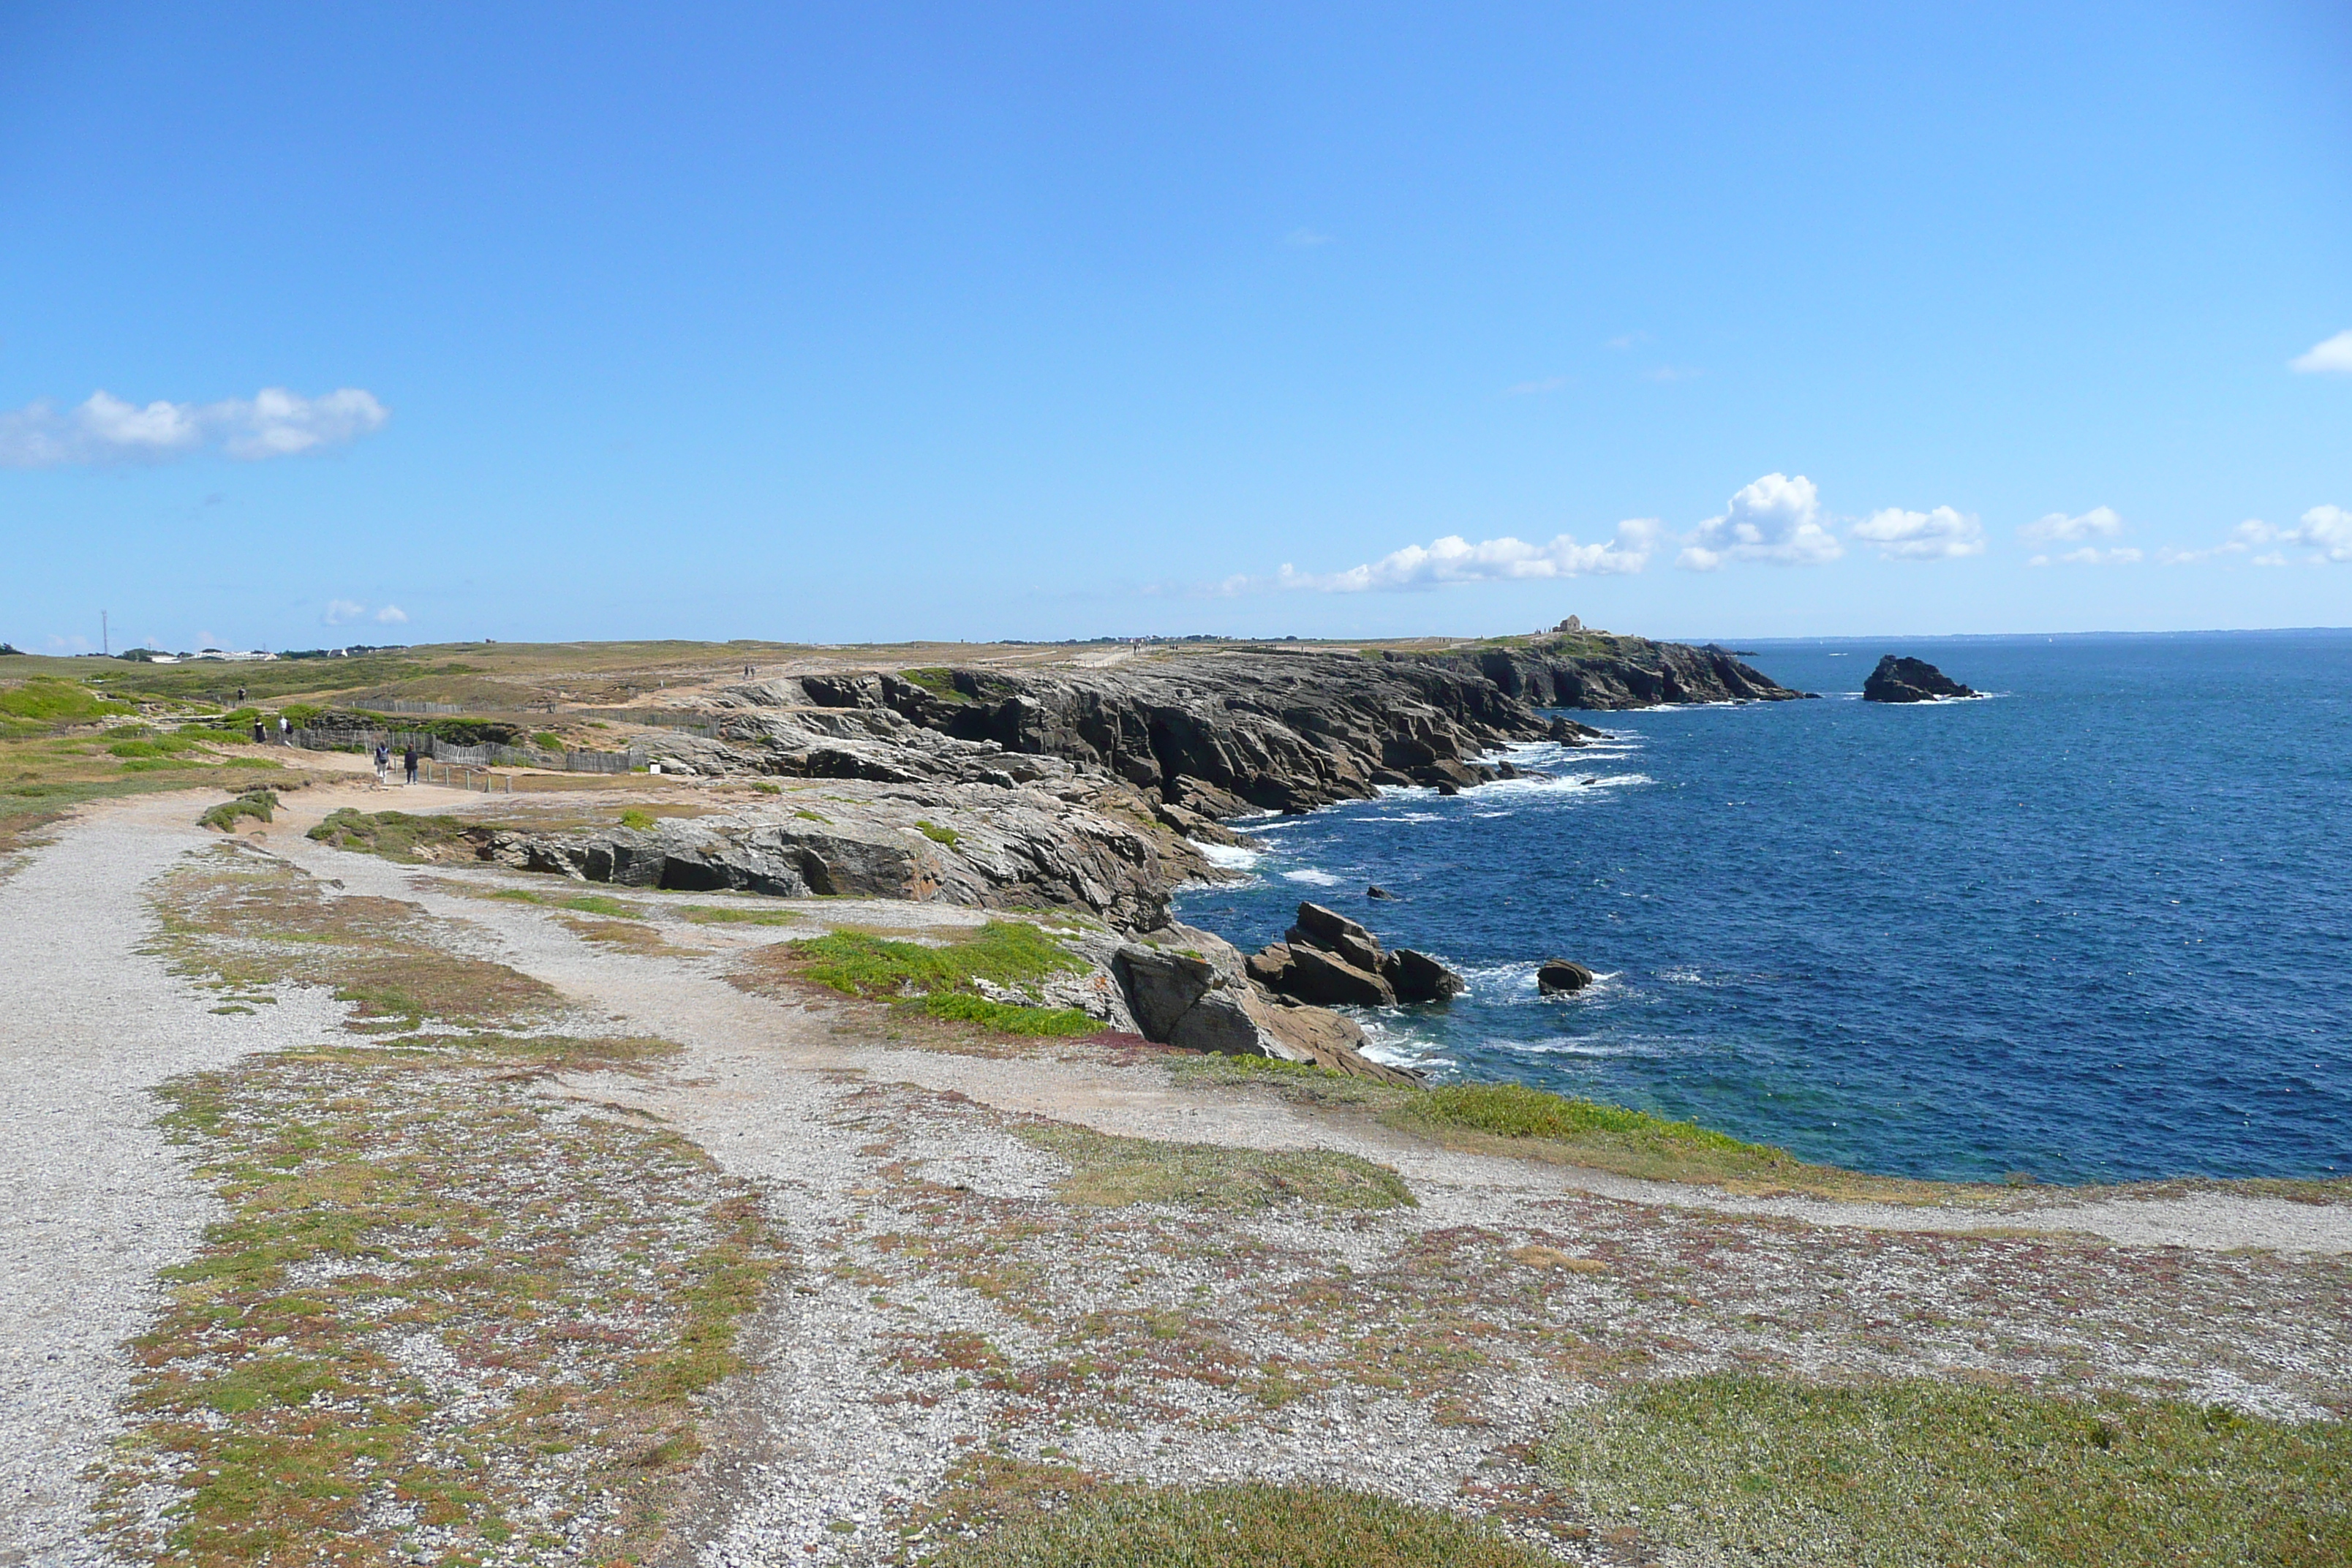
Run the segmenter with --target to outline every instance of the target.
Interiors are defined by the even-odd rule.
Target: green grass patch
[[[1421,1133],[1454,1147],[1584,1166],[1654,1180],[1703,1183],[1747,1192],[1799,1192],[1877,1201],[1926,1202],[1985,1199],[1991,1190],[1878,1177],[1807,1163],[1781,1149],[1751,1143],[1690,1121],[1670,1120],[1634,1110],[1564,1097],[1520,1085],[1465,1083],[1412,1092],[1384,1112],[1381,1120],[1400,1130]]]
[[[340,848],[375,855],[402,863],[421,863],[440,858],[433,852],[457,846],[477,825],[460,818],[442,816],[418,816],[394,811],[366,813],[347,806],[334,812],[307,834],[310,838]]]
[[[1160,1204],[1222,1211],[1249,1211],[1299,1202],[1346,1209],[1374,1210],[1415,1205],[1416,1200],[1396,1172],[1360,1157],[1331,1150],[1266,1151],[1119,1137],[1066,1123],[1034,1121],[1013,1129],[1023,1140],[1062,1157],[1074,1168],[1055,1194],[1067,1204],[1106,1207]]]
[[[918,820],[915,826],[923,836],[934,842],[952,849],[960,842],[960,835],[953,830],[925,820]]]
[[[1004,1004],[965,992],[935,992],[921,998],[922,1011],[937,1018],[977,1024],[1001,1033],[1037,1037],[1076,1037],[1099,1033],[1105,1026],[1102,1021],[1078,1009]]]
[[[2341,1423],[2285,1425],[2178,1403],[2109,1396],[2094,1403],[1918,1380],[1834,1389],[1723,1373],[1642,1387],[1566,1419],[1544,1451],[1545,1465],[1611,1525],[1638,1529],[1650,1545],[1666,1544],[1760,1568],[1927,1568],[2047,1563],[2095,1568],[2352,1563],[2352,1428]]]
[[[954,683],[953,671],[946,667],[926,667],[899,670],[900,678],[920,688],[934,696],[951,702],[966,702],[971,700],[967,694],[958,689]]]
[[[1443,1510],[1419,1507],[1333,1487],[1252,1482],[1197,1489],[1072,1486],[1073,1494],[1062,1506],[998,1528],[973,1543],[957,1542],[931,1561],[941,1568],[1543,1568],[1557,1560],[1508,1540],[1492,1527]]]
[[[520,902],[618,919],[643,921],[652,919],[653,911],[649,907],[601,894],[590,894],[558,898],[526,889],[508,889],[488,895],[496,900]]]
[[[1020,921],[990,921],[976,931],[936,947],[840,930],[788,944],[793,956],[803,963],[805,977],[845,994],[868,998],[896,999],[940,991],[972,991],[975,980],[1003,987],[1030,985],[1054,973],[1083,970],[1087,965],[1034,926]]]
[[[797,923],[800,918],[793,911],[771,908],[691,905],[679,907],[678,912],[690,921],[702,924],[777,926]]]
[[[1416,1103],[1416,1113],[1430,1121],[1507,1137],[1570,1140],[1598,1132],[1654,1141],[1721,1153],[1744,1153],[1789,1159],[1783,1151],[1748,1143],[1689,1121],[1669,1121],[1637,1110],[1566,1097],[1512,1083],[1462,1083],[1433,1089]]]
[[[652,830],[656,825],[657,818],[651,813],[643,809],[633,808],[625,810],[620,814],[619,822],[623,827],[641,831]]]
[[[9,721],[23,732],[66,724],[89,723],[100,718],[129,714],[136,710],[131,703],[115,700],[80,682],[50,676],[35,676],[18,685],[0,690],[0,720]]]
[[[542,751],[560,752],[565,749],[562,738],[557,733],[551,731],[533,732],[530,738],[531,745]]]
[[[137,736],[115,741],[105,748],[114,757],[128,759],[172,756],[194,749],[200,742],[182,731],[170,734]]]
[[[275,810],[280,803],[275,792],[264,789],[248,792],[231,801],[216,805],[201,815],[198,825],[225,832],[233,832],[240,820],[253,818],[266,824],[273,821]]]
[[[795,809],[793,815],[796,818],[830,826],[831,819],[815,811],[804,808]]]

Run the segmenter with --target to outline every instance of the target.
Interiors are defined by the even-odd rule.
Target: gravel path
[[[143,1328],[158,1300],[156,1272],[190,1254],[216,1205],[152,1124],[161,1109],[151,1091],[161,1081],[310,1033],[340,1009],[321,996],[291,994],[248,1016],[213,1016],[209,996],[167,973],[160,960],[138,952],[154,929],[142,889],[181,854],[216,837],[192,826],[200,804],[168,795],[106,808],[67,828],[0,885],[0,1563],[65,1564],[103,1561],[83,1534],[91,1493],[80,1472],[103,1452],[131,1370],[122,1342]]]

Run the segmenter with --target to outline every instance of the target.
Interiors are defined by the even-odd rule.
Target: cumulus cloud
[[[406,623],[409,618],[406,613],[395,605],[385,605],[375,613],[374,618],[379,624],[394,625]]]
[[[2338,563],[2352,562],[2352,512],[2336,505],[2323,505],[2313,508],[2303,514],[2298,527],[2281,535],[2284,540],[2311,547],[2318,552],[2318,558]]]
[[[2143,553],[2138,548],[2124,547],[2103,550],[2094,547],[2086,547],[2061,554],[2055,558],[2058,563],[2082,565],[2111,565],[2137,563],[2143,560]],[[2050,565],[2052,557],[2036,555],[2029,563],[2035,565]]]
[[[1942,505],[1926,513],[1892,508],[1877,510],[1851,529],[1851,537],[1874,544],[1885,559],[1937,560],[1958,558],[1981,553],[1987,546],[1979,519]]]
[[[46,399],[0,415],[0,466],[26,468],[126,462],[162,462],[215,449],[244,461],[282,457],[348,443],[382,427],[390,414],[371,393],[352,387],[309,398],[280,388],[265,388],[250,399],[233,398],[203,405],[157,401],[139,406],[99,390],[79,405],[61,411]]]
[[[2100,506],[2076,517],[2054,511],[2020,528],[2020,535],[2029,542],[2040,543],[2074,542],[2119,535],[2124,530],[2123,519],[2110,508]]]
[[[1714,570],[1728,561],[1764,562],[1781,564],[1816,564],[1837,559],[1844,547],[1822,522],[1817,487],[1803,475],[1792,479],[1775,471],[1746,486],[1732,498],[1726,513],[1700,523],[1677,558],[1679,565],[1695,570]]]
[[[2281,546],[2305,546],[2314,552],[2303,558],[2309,563],[2352,563],[2352,512],[2331,504],[2307,510],[2294,528],[2278,528],[2261,520],[2247,520],[2235,526],[2222,543],[2201,549],[2162,548],[2155,555],[2158,564],[2181,565],[2242,557],[2255,566],[2284,566],[2290,562]]]
[[[2290,369],[2302,374],[2352,374],[2352,330],[2347,330],[2324,341],[2290,362]]]
[[[1426,589],[1451,584],[1558,579],[1595,574],[1631,574],[1642,571],[1664,531],[1656,520],[1631,520],[1619,523],[1614,540],[1583,545],[1566,533],[1540,545],[1508,537],[1472,543],[1458,536],[1442,538],[1426,546],[1410,545],[1379,560],[1329,575],[1301,574],[1285,563],[1276,583],[1278,587],[1339,593]],[[1226,592],[1247,584],[1228,581]]]

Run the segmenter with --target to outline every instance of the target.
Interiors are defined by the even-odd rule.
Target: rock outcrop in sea
[[[1302,901],[1294,924],[1283,937],[1247,960],[1250,979],[1276,996],[1317,1005],[1391,1005],[1400,1003],[1442,1003],[1465,991],[1464,980],[1436,959],[1411,949],[1386,950],[1368,928],[1323,906]]]
[[[1966,698],[1979,695],[1972,689],[1950,679],[1935,667],[1919,659],[1891,655],[1884,656],[1864,684],[1863,698],[1867,701],[1892,703],[1928,701],[1941,699]]]

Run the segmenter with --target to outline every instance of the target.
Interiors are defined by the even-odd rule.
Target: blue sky
[[[2224,5],[1755,6],[5,6],[0,18],[0,511],[9,532],[0,636],[38,651],[116,631],[167,647],[656,636],[845,640],[1214,632],[1353,636],[1526,629],[1573,612],[1614,629],[1710,637],[2352,624],[2352,20],[2339,4]]]

